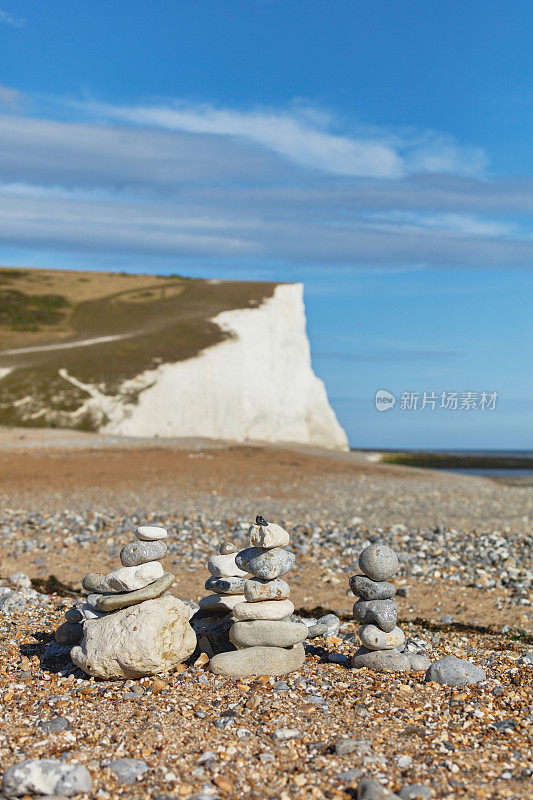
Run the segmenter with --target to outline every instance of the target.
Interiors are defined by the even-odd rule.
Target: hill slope
[[[0,425],[57,426],[137,435],[202,436],[237,440],[294,441],[333,447],[346,447],[346,438],[328,402],[324,384],[312,373],[301,284],[286,284],[206,281],[193,279],[97,273],[0,269]]]

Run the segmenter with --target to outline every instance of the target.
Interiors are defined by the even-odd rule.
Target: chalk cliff
[[[307,335],[302,285],[236,281],[213,281],[173,276],[133,275],[0,269],[0,303],[7,309],[0,321],[0,424],[73,428],[134,436],[202,437],[239,441],[295,442],[334,448],[347,448],[347,439],[330,406],[324,385],[313,372]]]
[[[105,410],[109,419],[103,431],[138,436],[199,436],[241,441],[296,442],[336,448],[347,448],[346,436],[329,404],[324,384],[313,372],[307,335],[302,284],[277,285],[272,296],[257,308],[223,311],[212,320],[232,337],[201,352],[198,356],[173,364],[164,364],[124,384],[118,397]],[[124,397],[144,383],[145,387],[134,404],[120,402],[120,394]],[[98,404],[98,395],[91,400]]]

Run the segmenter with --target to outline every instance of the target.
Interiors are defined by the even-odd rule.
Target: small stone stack
[[[99,677],[137,677],[169,671],[192,653],[196,643],[196,637],[188,622],[188,611],[182,602],[168,593],[175,576],[165,572],[159,560],[165,556],[167,531],[162,527],[142,526],[136,530],[136,539],[124,547],[120,554],[122,567],[107,574],[90,573],[83,579],[82,586],[89,593],[84,604],[69,609],[65,614],[67,622],[57,630],[56,639],[65,643],[81,642],[71,650],[71,660],[89,674]]]
[[[212,593],[199,600],[200,611],[223,616],[230,615],[235,605],[245,600],[244,587],[248,573],[236,566],[237,547],[231,542],[224,542],[220,545],[218,554],[209,559],[207,566],[211,576],[205,583],[205,588]]]
[[[217,654],[210,660],[211,672],[231,677],[244,677],[257,674],[277,676],[286,674],[302,668],[305,658],[305,653],[302,643],[307,635],[307,627],[302,623],[291,622],[290,617],[294,610],[294,605],[289,599],[290,589],[287,583],[279,579],[295,565],[295,555],[283,548],[291,542],[288,533],[278,525],[268,522],[258,515],[249,530],[251,547],[244,549],[235,555],[236,567],[252,576],[244,581],[242,601],[233,605],[232,614],[234,622],[229,632],[229,639],[238,650]]]
[[[397,649],[405,643],[404,632],[396,626],[397,616],[396,589],[394,585],[387,581],[398,572],[399,564],[396,553],[389,546],[373,544],[364,549],[359,556],[359,567],[364,574],[351,576],[349,583],[353,593],[360,598],[353,606],[353,613],[356,620],[362,624],[358,631],[362,646],[352,658],[352,667],[359,668],[364,666],[378,670],[401,671],[410,671],[409,660]]]

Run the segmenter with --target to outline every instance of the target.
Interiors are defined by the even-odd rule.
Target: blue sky
[[[353,444],[366,447],[532,448],[533,382],[531,374],[533,254],[533,8],[529,2],[430,0],[349,0],[229,0],[94,2],[86,3],[0,0],[0,260],[2,264],[183,273],[207,277],[304,281],[314,365]],[[497,391],[499,396],[495,411],[402,411],[399,401],[402,392]],[[398,395],[398,405],[386,414],[375,411],[373,394],[382,387]]]

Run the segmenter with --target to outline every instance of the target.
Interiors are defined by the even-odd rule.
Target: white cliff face
[[[109,421],[103,431],[138,436],[193,436],[242,441],[292,442],[347,449],[347,438],[329,404],[324,384],[312,371],[309,342],[306,334],[302,284],[277,285],[272,297],[257,308],[226,311],[214,318],[214,322],[233,337],[201,352],[197,357],[173,364],[164,364],[123,385],[120,395],[127,396],[128,391],[143,385],[147,387],[141,392],[137,403],[128,405],[115,398],[105,398],[93,389],[88,406],[104,408]]]

